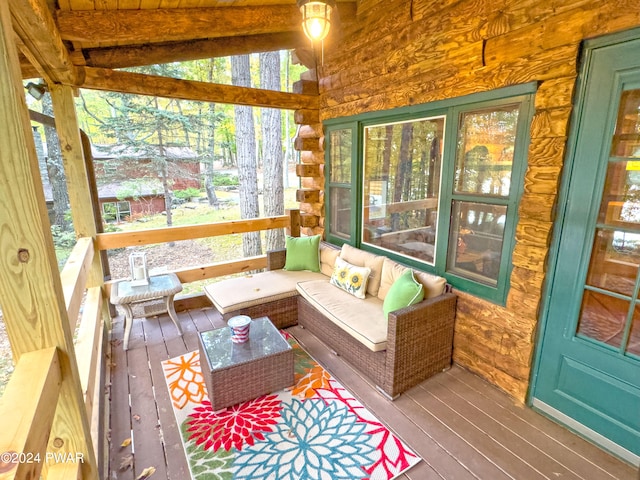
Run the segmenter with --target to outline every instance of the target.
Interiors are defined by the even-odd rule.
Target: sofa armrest
[[[267,252],[267,270],[274,270],[283,269],[285,264],[286,256],[286,249],[282,248],[282,249],[271,250]]]
[[[445,293],[436,297],[425,300],[417,304],[389,313],[387,346],[386,375],[384,390],[392,396],[397,395],[419,383],[431,375],[449,367],[451,363],[457,296],[452,293]]]

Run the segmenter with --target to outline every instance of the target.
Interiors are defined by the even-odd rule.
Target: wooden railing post
[[[300,237],[300,209],[289,209],[285,212],[289,217],[289,224],[287,228],[287,235],[294,237]]]
[[[58,349],[61,384],[48,451],[53,452],[82,454],[82,479],[98,479],[95,457],[90,436],[90,429],[85,410],[71,332],[51,233],[44,195],[22,82],[9,2],[0,2],[0,125],[0,178],[4,179],[0,193],[0,229],[2,233],[2,251],[0,255],[0,302],[13,354],[17,362],[26,353],[53,347]]]
[[[95,209],[92,205],[93,199],[90,189],[89,177],[84,158],[84,151],[76,114],[72,87],[63,85],[50,85],[49,89],[51,94],[56,128],[60,143],[66,178],[73,223],[77,238],[84,237],[94,239],[97,233],[95,213]],[[104,278],[100,255],[94,256],[92,269],[89,273],[89,287],[102,285]]]

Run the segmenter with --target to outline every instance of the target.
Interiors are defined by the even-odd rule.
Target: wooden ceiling
[[[300,12],[293,0],[9,0],[20,50],[23,78],[42,77],[50,81],[80,85],[84,67],[96,67],[109,69],[285,49],[309,49],[309,43],[302,33]],[[357,5],[355,0],[339,0],[333,31],[355,19]]]

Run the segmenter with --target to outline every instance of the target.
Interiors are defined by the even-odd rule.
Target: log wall
[[[499,2],[492,0],[361,0],[358,5],[358,19],[347,29],[343,29],[340,44],[325,44],[324,65],[319,67],[320,121],[324,120],[418,104],[534,81],[540,85],[536,95],[524,191],[520,205],[510,289],[506,305],[502,307],[460,292],[454,347],[454,360],[493,382],[519,400],[524,401],[527,393],[537,325],[559,185],[564,159],[581,44],[583,39],[640,26],[640,2],[633,0],[506,0]],[[314,156],[310,163],[320,159]]]

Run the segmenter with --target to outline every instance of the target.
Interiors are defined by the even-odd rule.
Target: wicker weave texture
[[[256,398],[262,395],[274,392],[293,385],[294,381],[294,362],[293,349],[263,357],[243,364],[220,370],[210,371],[206,361],[201,362],[204,377],[212,407],[214,411],[233,405]],[[204,350],[201,344],[200,355],[205,355]]]
[[[416,385],[430,376],[451,366],[455,312],[457,298],[454,294],[448,293],[389,314],[389,324],[387,350],[379,352],[373,352],[315,309],[302,297],[298,297],[298,323],[317,336],[332,349],[373,381],[380,389],[393,398]]]
[[[317,310],[303,297],[298,296],[298,323],[314,334],[323,342],[355,367],[360,370],[373,380],[377,385],[382,386],[386,369],[386,351],[373,352],[330,320]]]
[[[235,311],[223,314],[223,320],[227,321],[230,318],[237,315],[247,315],[252,318],[256,318],[265,316],[269,318],[276,328],[281,329],[296,325],[298,316],[297,311],[297,295],[245,308]]]

